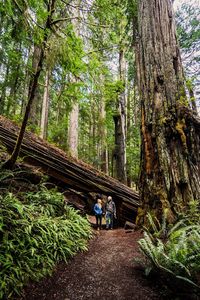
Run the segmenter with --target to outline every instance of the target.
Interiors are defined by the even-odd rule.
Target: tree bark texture
[[[72,109],[69,116],[69,120],[68,139],[68,146],[70,155],[71,155],[78,158],[78,144],[79,124],[79,104],[77,100],[77,98],[74,103],[72,105]],[[79,8],[80,10],[80,0],[76,0],[74,3],[75,6],[72,7],[72,9],[71,13],[73,17],[72,22],[75,34],[78,36],[80,35],[80,26],[79,22],[80,14]],[[75,75],[72,81],[77,82],[77,79]]]
[[[130,143],[130,138],[131,122],[130,107],[131,103],[130,96],[130,86],[128,86],[127,99],[127,118],[126,135],[126,145],[128,146]],[[130,161],[128,164],[128,156],[127,159],[127,169],[126,167],[127,175],[127,184],[130,188],[131,186],[132,179],[131,176],[131,168]]]
[[[99,131],[100,141],[99,148],[100,152],[101,170],[102,171],[107,174],[108,174],[109,169],[108,166],[108,155],[107,142],[107,138],[106,119],[105,100],[102,93],[100,101],[100,107],[99,126]],[[105,84],[104,76],[101,76],[101,80],[102,84]],[[102,87],[103,89],[103,86]]]
[[[70,155],[75,156],[73,157],[78,157],[78,126],[79,110],[79,106],[78,102],[75,102],[73,105],[72,109],[70,113],[69,120],[70,120],[69,122],[68,139],[69,151]]]
[[[50,73],[48,69],[46,71],[45,83],[43,99],[42,109],[41,124],[41,132],[40,137],[44,139],[47,139],[47,131],[48,121],[49,103],[49,81]]]
[[[37,85],[35,92],[34,98],[32,102],[31,107],[29,119],[29,123],[34,127],[36,125],[40,126],[40,122],[38,122],[38,106],[40,97],[39,93],[39,89]],[[32,72],[35,73],[36,68],[37,70],[38,63],[40,59],[41,51],[41,46],[35,45],[34,45],[32,61]],[[30,88],[31,83],[32,85],[33,78],[31,75],[30,77],[29,90]]]
[[[115,161],[116,177],[117,179],[125,184],[127,183],[126,164],[126,105],[125,88],[124,86],[124,90],[120,93],[118,100],[117,98],[117,113],[113,116],[115,124],[115,146],[114,157]],[[125,62],[124,52],[122,49],[119,54],[119,75],[120,79],[125,86]]]
[[[140,0],[138,4],[138,22],[139,38],[137,56],[137,63],[138,79],[141,103],[141,135],[142,139],[141,152],[140,194],[143,205],[138,212],[138,217],[139,223],[146,223],[146,213],[150,212],[160,220],[165,216],[168,222],[174,222],[179,212],[183,212],[186,208],[189,201],[200,199],[199,133],[193,113],[190,109],[186,95],[184,85],[184,78],[183,74],[179,48],[177,42],[171,0]]]
[[[101,112],[100,127],[99,129],[101,138],[100,149],[101,167],[101,171],[102,171],[106,174],[108,174],[109,169],[108,166],[108,154],[106,138],[107,137],[107,133],[105,125],[105,103],[102,102]]]

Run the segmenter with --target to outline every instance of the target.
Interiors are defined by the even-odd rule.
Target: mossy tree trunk
[[[142,206],[139,210],[138,215],[138,223],[146,223],[146,213],[150,212],[161,221],[164,215],[169,223],[174,222],[179,212],[183,212],[186,208],[189,201],[196,199],[200,199],[199,133],[199,121],[190,109],[186,95],[179,48],[177,42],[173,16],[172,4],[172,0],[140,0],[138,3],[138,33],[139,39],[138,44],[137,61],[138,79],[141,103],[141,136],[142,138],[141,157],[140,193],[142,202]]]

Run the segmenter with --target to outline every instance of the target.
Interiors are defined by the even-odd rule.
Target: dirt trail
[[[134,266],[133,258],[138,255],[138,250],[137,241],[141,235],[139,232],[126,233],[124,229],[108,230],[103,230],[97,233],[97,237],[90,242],[89,251],[85,253],[80,253],[67,264],[59,264],[52,277],[47,278],[38,283],[31,284],[25,291],[25,296],[21,299],[31,300],[35,299],[40,300],[87,300],[115,300],[128,300],[163,299],[158,287],[155,282],[151,282],[144,277],[143,272]]]

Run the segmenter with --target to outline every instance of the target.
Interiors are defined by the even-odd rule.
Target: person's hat
[[[108,196],[108,199],[109,201],[113,199],[112,198],[111,196]]]

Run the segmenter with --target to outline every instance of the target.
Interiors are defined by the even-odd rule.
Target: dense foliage
[[[160,272],[173,279],[173,278],[182,283],[182,285],[187,284],[191,287],[200,289],[200,283],[198,278],[200,271],[200,255],[199,251],[200,245],[200,223],[199,206],[198,202],[192,201],[186,215],[180,215],[179,219],[175,225],[170,225],[166,226],[165,219],[161,225],[156,218],[156,220],[149,215],[148,217],[150,228],[145,230],[144,237],[139,242],[140,249],[147,259],[146,270],[147,274],[153,270]]]
[[[199,69],[198,65],[199,59],[200,61],[198,52],[200,48],[200,23],[199,19],[200,7],[191,3],[185,3],[176,11],[177,31],[180,45],[182,53],[182,56],[185,68],[187,72],[191,77],[195,76],[199,76]]]
[[[200,104],[200,96],[199,98],[200,92],[199,88],[200,76],[200,71],[199,64],[200,60],[199,56],[200,46],[200,22],[199,18],[200,8],[196,1],[192,1],[188,2],[184,0],[182,4],[176,12],[176,18],[177,32],[181,50],[181,54],[183,62],[185,72],[188,79],[187,83],[187,87],[189,91],[190,97],[192,101],[196,101],[196,105],[199,110]],[[191,89],[195,93],[191,96]]]
[[[67,3],[66,1],[56,0],[52,23],[48,34],[48,38],[45,49],[45,55],[29,119],[28,129],[40,135],[41,131],[43,100],[45,96],[49,99],[46,108],[47,121],[45,125],[46,138],[68,152],[69,146],[69,136],[70,116],[74,103],[79,103],[78,128],[78,157],[100,169],[102,168],[102,153],[104,149],[107,153],[108,174],[114,175],[113,159],[115,143],[114,138],[114,116],[120,91],[126,90],[127,106],[127,130],[126,134],[127,150],[127,169],[129,181],[137,182],[139,161],[139,120],[138,97],[134,89],[136,85],[135,74],[133,63],[134,57],[131,45],[132,41],[132,28],[129,29],[127,14],[131,19],[136,7],[135,1],[132,7],[128,1],[121,2],[117,0],[91,1],[82,2],[77,0]],[[0,9],[1,24],[0,29],[0,109],[2,114],[16,121],[21,124],[27,102],[27,98],[31,80],[37,62],[45,32],[45,22],[48,15],[48,4],[52,1],[9,1],[5,0]],[[119,51],[124,50],[126,62],[126,82],[121,82],[119,74]],[[127,4],[132,12],[127,12]]]
[[[0,299],[4,298],[8,299],[12,297],[15,293],[19,294],[26,283],[30,280],[38,280],[44,276],[51,273],[56,263],[62,260],[66,261],[78,251],[87,250],[87,239],[91,236],[91,229],[87,220],[79,215],[73,208],[65,204],[62,194],[59,193],[54,190],[47,190],[44,187],[36,193],[20,194],[21,201],[14,194],[10,193],[0,197],[0,259],[1,263],[0,274]]]
[[[46,112],[45,135],[47,139],[67,151],[69,147],[69,136],[70,116],[74,103],[79,103],[78,124],[78,154],[81,159],[93,164],[97,168],[102,169],[103,159],[101,152],[105,151],[107,156],[108,174],[116,176],[113,164],[115,143],[114,137],[115,133],[113,116],[116,112],[117,102],[120,92],[125,91],[126,97],[126,155],[128,184],[138,183],[140,138],[139,131],[139,115],[140,117],[135,64],[135,49],[137,38],[137,1],[99,0],[82,2],[77,0],[69,3],[60,0],[56,0],[52,23],[45,49],[45,55],[37,89],[29,120],[28,128],[38,134],[42,132],[42,121],[43,99],[47,96]],[[6,1],[1,5],[0,14],[1,19],[0,32],[0,107],[1,113],[21,124],[22,119],[27,101],[27,97],[31,79],[41,48],[41,44],[44,37],[44,28],[47,15],[49,1]],[[191,70],[187,73],[190,80],[195,76],[198,82],[198,68],[199,32],[198,9],[191,4],[184,5],[176,14],[180,45],[182,50],[185,66]],[[119,68],[119,57],[122,50],[125,58],[124,80],[120,79]]]

